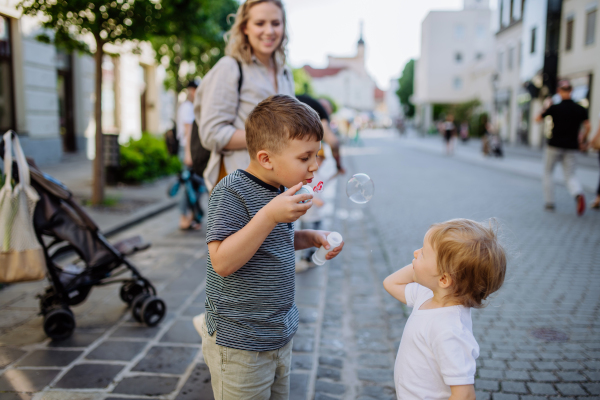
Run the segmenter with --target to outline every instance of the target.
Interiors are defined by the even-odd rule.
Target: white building
[[[438,103],[459,103],[476,99],[481,101],[485,109],[491,109],[492,98],[493,50],[493,35],[491,29],[491,11],[489,7],[489,0],[465,0],[463,10],[455,11],[431,11],[422,23],[421,42],[421,54],[415,65],[415,76],[413,102],[417,108],[416,120],[423,130],[429,130],[432,123],[432,105]]]
[[[357,54],[352,57],[342,57],[328,56],[328,68],[320,69],[313,68],[307,65],[303,67],[307,73],[311,76],[313,87],[317,95],[327,95],[334,99],[340,106],[360,111],[373,111],[376,107],[376,91],[377,87],[374,81],[369,75],[365,67],[365,45],[361,32],[361,36],[357,44]]]
[[[498,4],[499,28],[495,35],[496,73],[493,80],[494,94],[494,109],[492,117],[492,121],[503,140],[513,143],[521,142],[527,143],[526,133],[529,122],[518,103],[528,96],[522,84],[520,76],[523,46],[522,35],[523,30],[522,15],[522,0],[499,0]]]
[[[569,78],[574,88],[573,99],[588,108],[590,120],[592,127],[592,134],[596,132],[600,123],[600,32],[599,5],[598,1],[580,0],[566,0],[563,4],[560,39],[558,73],[560,78]]]
[[[93,111],[94,103],[94,60],[91,56],[59,53],[54,46],[36,41],[35,36],[42,31],[36,19],[20,15],[16,8],[17,0],[0,0],[0,130],[14,129],[19,133],[26,155],[33,157],[39,165],[59,162],[64,152],[86,151],[93,158],[95,126]],[[120,133],[119,141],[124,142],[131,137],[139,137],[143,129],[158,134],[170,125],[171,113],[163,111],[175,109],[175,97],[163,90],[164,68],[156,66],[151,48],[147,44],[142,46],[142,54],[134,55],[127,45],[119,47],[105,45],[106,55],[103,62],[102,115],[104,133]]]

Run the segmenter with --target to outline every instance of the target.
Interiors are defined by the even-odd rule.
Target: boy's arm
[[[319,248],[322,246],[329,250],[330,246],[327,241],[327,237],[331,232],[327,231],[313,230],[300,230],[295,232],[294,243],[295,250],[301,250],[313,247]],[[344,245],[343,241],[341,245],[335,248],[326,255],[326,260],[330,260],[337,256],[342,250]]]
[[[454,386],[450,386],[451,390],[451,395],[448,400],[475,400],[476,398],[474,387],[474,385],[458,385]]]
[[[247,225],[222,241],[211,241],[208,245],[212,265],[215,272],[221,276],[225,277],[237,271],[249,261],[278,223],[294,222],[312,206],[312,201],[302,204],[298,202],[311,199],[313,195],[307,194],[293,195],[301,187],[302,182],[292,188],[273,199],[254,216]]]
[[[386,291],[395,298],[405,304],[407,303],[406,299],[405,294],[406,285],[410,283],[414,282],[413,275],[413,268],[412,264],[410,264],[390,275],[384,280],[383,285]]]

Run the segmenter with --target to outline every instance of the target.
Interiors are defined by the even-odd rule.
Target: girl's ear
[[[440,278],[438,283],[441,288],[445,289],[451,286],[452,286],[453,281],[451,277],[446,273],[444,273]]]
[[[260,150],[257,154],[256,156],[257,160],[263,168],[268,169],[266,170],[271,170],[273,169],[273,165],[271,160],[270,155],[267,150]]]

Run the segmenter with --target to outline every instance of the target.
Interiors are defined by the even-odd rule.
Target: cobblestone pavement
[[[389,273],[409,263],[430,224],[459,216],[480,220],[497,217],[510,254],[509,273],[505,285],[487,308],[473,312],[475,334],[481,347],[476,384],[478,399],[598,398],[600,394],[599,285],[600,235],[597,230],[600,214],[590,211],[582,218],[575,217],[575,205],[563,186],[557,186],[557,212],[547,213],[542,210],[541,182],[527,175],[469,162],[413,147],[389,131],[364,134],[362,146],[345,148],[345,163],[350,173],[368,173],[377,185],[374,199],[366,205],[353,204],[345,195],[345,179],[328,186],[337,189],[338,197],[326,199],[332,217],[325,224],[343,234],[347,247],[337,259],[297,275],[297,301],[302,319],[294,340],[291,382],[291,400],[361,399],[394,399],[393,364],[408,310],[384,292],[381,282]],[[39,283],[16,285],[0,290],[0,399],[68,400],[145,399],[211,399],[210,376],[202,359],[200,340],[191,323],[191,317],[203,311],[206,249],[203,233],[182,233],[177,230],[177,211],[172,210],[121,235],[140,233],[153,242],[153,248],[132,258],[144,274],[150,278],[169,307],[168,318],[157,328],[144,328],[133,322],[115,287],[95,289],[87,301],[74,309],[78,325],[75,335],[65,342],[51,343],[44,337],[33,294],[43,286]]]

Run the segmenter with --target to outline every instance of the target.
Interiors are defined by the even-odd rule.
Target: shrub
[[[127,144],[120,146],[120,154],[119,181],[127,183],[138,183],[153,180],[160,177],[177,173],[181,170],[181,162],[177,156],[171,156],[167,150],[166,144],[162,137],[156,137],[144,132],[139,140],[130,139]]]

